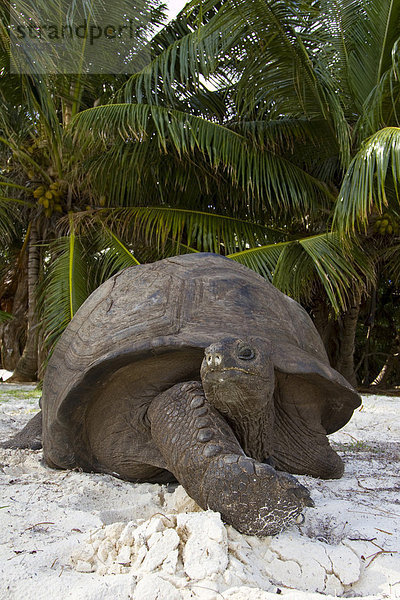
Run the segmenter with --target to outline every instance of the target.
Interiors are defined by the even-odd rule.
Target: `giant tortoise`
[[[330,446],[326,435],[344,426],[360,402],[360,396],[340,374],[330,367],[321,339],[304,309],[254,272],[232,260],[214,254],[198,253],[125,269],[105,282],[85,301],[61,337],[48,364],[43,386],[42,413],[44,458],[49,466],[107,473],[134,482],[166,482],[178,480],[201,507],[220,511],[224,520],[246,534],[272,535],[299,518],[304,507],[313,505],[307,489],[287,472],[325,478],[341,477],[343,462]]]

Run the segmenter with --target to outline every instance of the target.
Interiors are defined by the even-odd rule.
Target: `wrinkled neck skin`
[[[274,418],[274,409],[273,396],[274,386],[273,373],[265,377],[248,373],[243,370],[230,369],[222,370],[219,374],[202,372],[203,388],[207,399],[225,418],[235,433],[246,455],[259,461],[263,460],[270,456]]]

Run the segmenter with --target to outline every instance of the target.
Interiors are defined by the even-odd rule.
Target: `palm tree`
[[[359,76],[342,61],[362,36],[353,23],[360,18],[368,30],[370,2],[325,2],[321,5],[278,0],[266,2],[193,2],[152,40],[152,61],[140,72],[124,79],[118,93],[116,80],[97,107],[98,92],[78,108],[62,128],[63,160],[68,162],[65,193],[61,188],[66,208],[57,220],[57,231],[41,265],[47,275],[43,306],[47,340],[52,344],[90,290],[118,268],[171,253],[204,250],[219,251],[261,272],[286,292],[324,313],[323,330],[332,319],[326,305],[343,312],[342,371],[351,378],[354,343],[354,324],[357,318],[360,294],[374,274],[369,257],[361,248],[365,240],[344,226],[337,208],[334,217],[339,231],[331,230],[333,215],[351,158],[361,145],[360,130],[354,127],[361,115],[360,94],[354,92]],[[52,85],[39,88],[44,108],[53,101]],[[390,2],[375,4],[377,24]],[[389,18],[386,29],[395,28],[395,19]],[[68,85],[61,98],[70,96]],[[379,61],[383,75],[385,66],[383,58]]]
[[[331,230],[333,213],[340,188],[356,146],[352,136],[353,118],[357,115],[339,55],[341,9],[360,17],[359,3],[324,4],[322,10],[313,4],[276,1],[248,3],[238,1],[224,3],[192,2],[171,26],[158,35],[155,46],[159,50],[149,66],[129,79],[113,103],[79,113],[74,124],[76,134],[92,155],[89,172],[120,199],[133,198],[150,187],[163,204],[176,205],[183,190],[185,204],[189,198],[205,210],[211,208],[222,215],[228,206],[229,213],[281,231],[281,239],[244,240],[246,248],[236,248],[232,257],[261,272],[287,293],[317,306],[321,333],[331,319],[321,287],[334,311],[348,311],[336,325],[342,325],[342,346],[335,362],[342,372],[354,381],[353,361],[355,328],[362,291],[374,275],[371,263],[356,242],[347,235],[347,252],[338,233]],[[130,190],[126,172],[135,173],[135,191]],[[188,236],[181,218],[175,228],[175,236],[180,230]],[[136,210],[125,217],[138,218]]]
[[[56,57],[39,51],[35,55],[30,45],[26,53],[23,43],[13,44],[13,25],[24,17],[24,23],[41,23],[41,18],[52,18],[56,23],[63,8],[61,3],[33,3],[25,2],[0,8],[0,253],[5,260],[0,272],[0,301],[8,298],[13,319],[6,310],[1,313],[3,346],[12,350],[12,356],[2,356],[8,367],[14,369],[14,380],[33,380],[37,376],[39,341],[39,307],[37,303],[38,288],[52,259],[52,245],[60,236],[59,226],[68,211],[85,210],[85,206],[94,202],[80,186],[80,179],[74,166],[79,157],[79,149],[73,150],[73,141],[68,132],[68,123],[81,110],[110,97],[126,78],[123,74],[116,76],[87,74],[86,39],[76,48],[72,48],[72,58],[81,70],[73,75],[56,74]],[[143,23],[143,36],[158,25],[163,14],[156,2],[147,3],[147,15]],[[90,14],[85,14],[85,24],[104,4],[91,2]],[[108,18],[122,18],[114,4],[107,12]],[[75,4],[64,18],[72,19],[74,10],[89,9]],[[27,313],[24,335],[20,332]],[[16,349],[23,342],[22,356]],[[40,68],[38,74],[30,68],[34,65]],[[97,65],[100,74],[103,65]],[[122,41],[118,50],[124,49]]]
[[[318,205],[325,215],[310,211],[306,214],[307,232],[327,227],[349,240],[352,236],[351,254],[361,247],[368,261],[359,264],[365,275],[364,283],[374,288],[382,277],[399,280],[398,260],[399,252],[399,135],[397,110],[400,89],[398,58],[400,7],[391,1],[327,1],[321,3],[267,2],[191,3],[190,9],[194,11],[201,5],[197,20],[199,26],[195,34],[190,34],[181,47],[180,58],[191,77],[210,77],[223,88],[225,81],[235,81],[230,98],[231,111],[241,129],[251,133],[261,146],[273,149],[327,187],[331,194],[331,202]],[[353,277],[355,285],[347,297],[347,309],[339,319],[333,319],[319,293],[314,294],[313,308],[329,349],[329,337],[335,338],[340,353],[330,352],[335,366],[354,381],[353,364],[354,340],[363,286]],[[297,256],[290,244],[290,252],[284,245],[282,254],[272,247],[268,252],[275,253],[274,283],[289,293],[301,292],[297,285],[304,255],[298,249]],[[163,90],[163,83],[175,59],[173,51],[161,58],[154,69],[131,80],[131,88],[149,93],[151,79]],[[301,279],[309,289],[313,274],[311,269]],[[328,251],[329,263],[334,271],[343,266],[334,263],[332,252]],[[295,225],[300,237],[305,234],[304,223]],[[398,342],[394,341],[393,357],[398,350]],[[254,249],[253,254],[263,253],[265,249]],[[199,56],[213,59],[199,61]],[[316,265],[320,249],[315,252]],[[357,246],[353,243],[357,232]]]

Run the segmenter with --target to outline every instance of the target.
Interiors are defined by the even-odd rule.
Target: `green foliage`
[[[8,321],[12,319],[13,317],[12,315],[4,311],[1,311],[0,309],[0,323],[3,323]]]
[[[168,239],[178,247],[183,240],[188,249],[192,246],[198,251],[229,254],[243,249],[247,246],[259,245],[269,241],[278,241],[287,237],[287,233],[283,230],[258,224],[254,222],[213,213],[162,206],[146,207],[134,207],[122,209],[113,209],[101,211],[101,220],[120,230],[122,234],[133,239],[141,238],[149,244],[155,244],[161,254]]]
[[[301,215],[316,204],[321,195],[329,197],[329,193],[324,184],[315,179],[286,159],[266,149],[260,151],[247,141],[245,137],[225,126],[175,109],[151,105],[126,103],[98,107],[81,112],[75,119],[73,126],[75,137],[81,144],[85,151],[97,149],[101,139],[105,147],[114,144],[113,152],[109,154],[109,168],[125,177],[121,164],[134,173],[146,168],[146,163],[154,156],[154,152],[174,152],[180,158],[201,153],[213,171],[229,172],[230,183],[241,188],[253,214],[261,207],[275,210],[279,207],[285,210],[295,210]],[[113,183],[117,189],[121,190],[120,183]]]
[[[345,231],[354,230],[356,223],[362,224],[366,228],[369,216],[373,208],[377,209],[381,214],[390,202],[397,201],[398,206],[400,202],[398,186],[400,179],[400,127],[386,127],[376,133],[365,141],[351,163],[344,179],[335,210],[335,220],[339,228]],[[391,199],[387,194],[387,181],[389,177],[393,183],[395,193]]]
[[[51,347],[90,292],[105,279],[122,268],[182,252],[210,251],[223,254],[261,273],[287,294],[309,304],[321,293],[337,314],[347,308],[355,288],[366,292],[376,279],[377,265],[386,264],[391,277],[399,278],[399,240],[396,232],[384,243],[373,224],[385,209],[398,216],[399,146],[398,109],[400,71],[398,61],[400,6],[391,0],[323,0],[317,3],[288,0],[218,2],[193,0],[174,21],[157,33],[149,44],[153,60],[133,76],[88,76],[83,68],[76,76],[12,76],[7,70],[8,47],[7,14],[0,28],[0,256],[6,256],[12,239],[22,251],[16,259],[21,265],[27,232],[33,223],[39,235],[42,322],[46,343]],[[62,186],[61,211],[49,210],[37,189],[49,191],[56,181]],[[34,4],[25,2],[24,11],[34,10]],[[161,15],[154,13],[154,25]],[[43,9],[53,11],[57,4]]]
[[[365,275],[372,279],[374,275],[371,261],[358,249],[356,244],[349,246],[344,245],[337,233],[327,233],[300,239],[250,249],[230,255],[231,258],[257,271],[268,278],[280,289],[298,300],[310,301],[314,291],[311,282],[319,279],[333,308],[338,312],[345,309],[350,299],[351,289],[351,282],[358,287],[363,287]]]
[[[136,259],[132,250],[104,223],[100,221],[100,225],[101,229],[98,231],[95,243],[96,248],[99,248],[96,258],[97,266],[96,265],[95,281],[99,284],[105,281],[112,275],[125,268],[137,265],[141,263]]]
[[[42,296],[41,300],[43,316],[43,324],[46,335],[46,342],[50,347],[53,345],[91,291],[88,285],[88,264],[84,254],[84,249],[80,240],[76,238],[72,222],[70,235],[56,240],[51,244],[50,249],[51,262],[42,286]]]

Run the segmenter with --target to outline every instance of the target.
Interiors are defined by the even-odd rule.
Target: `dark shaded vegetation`
[[[162,20],[156,2],[147,34],[151,36],[151,62],[135,75],[16,75],[9,72],[8,12],[1,13],[0,62],[0,327],[1,363],[20,381],[41,377],[48,353],[83,301],[101,282],[121,268],[184,252],[209,251],[221,253],[254,269],[306,306],[323,338],[332,364],[354,384],[390,388],[399,386],[399,223],[400,135],[398,115],[400,93],[398,55],[400,6],[388,0],[301,2],[273,0],[267,2],[215,1],[190,3],[177,18],[154,35],[151,28]],[[56,0],[45,9],[58,10]]]

